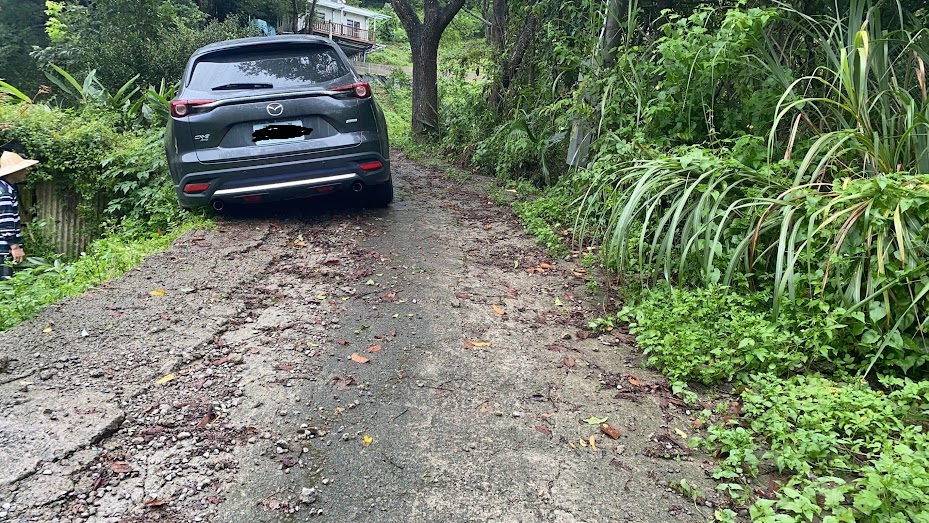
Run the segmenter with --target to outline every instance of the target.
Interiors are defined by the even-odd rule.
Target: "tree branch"
[[[440,36],[443,33],[445,29],[450,23],[455,16],[461,9],[466,0],[451,0],[442,7],[438,14],[436,22],[437,24],[437,31]]]
[[[391,0],[391,4],[393,7],[404,28],[408,34],[417,33],[422,24],[416,12],[411,5],[408,0]]]

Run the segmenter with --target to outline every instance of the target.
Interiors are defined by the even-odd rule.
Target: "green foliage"
[[[552,191],[547,195],[525,201],[514,202],[514,209],[527,231],[535,237],[538,243],[543,244],[551,255],[555,257],[562,257],[567,254],[565,239],[562,233],[565,227],[565,198]]]
[[[77,295],[92,287],[117,277],[139,264],[145,256],[166,248],[186,230],[208,226],[207,222],[190,220],[182,227],[175,228],[168,234],[142,239],[136,239],[120,235],[114,235],[93,242],[84,255],[72,263],[67,263],[57,260],[50,264],[16,271],[11,279],[0,281],[0,330],[6,330],[33,316],[46,306],[64,298]]]
[[[844,326],[828,310],[798,311],[772,319],[767,310],[767,296],[762,293],[747,294],[732,292],[726,288],[712,287],[687,291],[660,287],[647,293],[641,303],[623,310],[619,315],[630,322],[630,333],[635,334],[637,344],[648,357],[648,361],[676,382],[699,381],[706,384],[735,380],[746,381],[751,374],[762,372],[784,375],[801,370],[818,361],[841,361],[845,356],[837,347],[836,331]],[[810,308],[820,305],[811,303]]]
[[[0,141],[17,143],[26,150],[27,156],[39,159],[40,163],[33,168],[28,183],[33,184],[45,180],[53,181],[61,191],[75,194],[79,199],[78,210],[97,229],[90,234],[98,233],[112,223],[134,224],[140,236],[155,231],[165,231],[180,222],[182,213],[172,192],[163,147],[163,128],[120,131],[118,123],[123,120],[123,115],[103,105],[89,103],[76,109],[60,110],[43,105],[23,104],[0,104]],[[146,96],[158,98],[157,92],[148,92]],[[159,106],[157,100],[150,107]]]
[[[733,422],[713,426],[699,444],[725,456],[715,476],[730,479],[757,474],[759,461],[771,462],[780,472],[791,472],[792,478],[776,492],[773,499],[758,499],[751,508],[752,521],[863,521],[872,522],[901,521],[921,521],[929,516],[929,441],[922,430],[929,417],[925,404],[929,396],[929,383],[896,378],[882,378],[883,391],[873,389],[865,383],[840,383],[815,375],[779,379],[772,375],[758,375],[742,394],[742,412],[748,427]]]
[[[400,71],[383,83],[374,84],[375,95],[383,110],[390,140],[391,146],[409,152],[414,146],[411,123],[412,115],[412,91],[408,77],[404,78],[405,74]]]

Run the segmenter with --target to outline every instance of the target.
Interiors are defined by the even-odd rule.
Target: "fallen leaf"
[[[675,432],[682,438],[686,440],[688,437],[687,433],[677,428],[674,428]]]
[[[569,440],[568,444],[570,448],[575,449],[576,449],[576,447],[574,443],[570,441]]]
[[[576,363],[574,359],[570,357],[565,357],[563,361],[563,365],[568,368],[572,368],[575,367]]]
[[[143,504],[144,508],[155,508],[160,507],[167,504],[167,501],[163,500],[159,498],[155,498]]]
[[[277,370],[279,370],[287,372],[292,372],[295,367],[293,364],[281,364],[277,366]]]
[[[51,327],[47,327],[42,330],[43,333],[48,333],[52,332],[53,329]]]
[[[224,356],[220,358],[211,362],[212,366],[217,366],[221,365],[225,363],[229,360],[229,356]]]
[[[553,435],[551,429],[547,426],[543,424],[539,424],[534,427],[536,431],[549,436]]]
[[[165,376],[159,379],[156,383],[160,385],[164,385],[173,380],[177,377],[173,373]]]
[[[369,353],[374,353],[379,352],[382,350],[382,346],[379,344],[375,344],[366,351]]]
[[[472,295],[467,293],[458,292],[454,294],[457,298],[465,300],[470,300],[472,297]]]
[[[543,262],[538,265],[538,267],[546,270],[550,270],[554,268],[553,267],[551,264]]]
[[[702,429],[705,425],[705,424],[702,420],[695,418],[691,420],[691,424],[694,428],[698,430]]]
[[[347,346],[351,343],[350,342],[344,339],[338,339],[337,338],[336,343],[343,346]]]
[[[215,411],[211,408],[197,424],[196,427],[198,430],[204,428],[211,423],[217,418]]]
[[[157,289],[149,292],[150,295],[155,296],[161,296],[165,295],[165,291],[162,289]]]
[[[345,409],[342,407],[336,407],[334,411],[335,415],[341,415],[344,411]]]
[[[564,306],[563,302],[558,298],[556,297],[554,302],[555,306],[561,307]]]
[[[592,416],[588,418],[583,420],[586,423],[590,425],[598,425],[607,422],[608,418],[604,417],[600,418],[601,417]]]
[[[505,315],[506,311],[502,308],[496,305],[493,305],[492,308],[495,313],[499,315]]]
[[[621,434],[619,430],[606,423],[602,423],[600,426],[600,430],[602,433],[615,440],[620,438]]]
[[[597,451],[598,450],[596,446],[596,437],[595,435],[591,435],[589,439],[589,443],[593,451]]]
[[[490,346],[489,342],[470,340],[465,342],[464,348],[467,349]]]
[[[585,448],[588,446],[587,442],[581,438],[579,441],[580,445]]]
[[[110,466],[111,470],[115,473],[128,473],[133,472],[133,468],[128,462],[122,461],[111,462]]]
[[[365,285],[375,285],[376,282],[372,279],[370,279],[365,282]]]
[[[390,302],[394,301],[397,296],[397,291],[392,291],[382,296],[382,301],[386,302]]]
[[[647,383],[634,376],[630,375],[628,378],[628,382],[633,386],[638,387],[645,386],[646,384]]]
[[[351,358],[352,361],[359,363],[368,363],[370,360],[356,353],[352,353]]]
[[[361,440],[361,443],[363,447],[368,447],[373,441],[373,437],[372,437],[368,435],[364,435]]]

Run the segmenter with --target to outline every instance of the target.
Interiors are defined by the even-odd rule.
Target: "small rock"
[[[56,374],[54,370],[48,369],[44,369],[46,370],[42,370],[39,374],[39,378],[42,380],[48,380],[52,378]]]
[[[104,371],[101,369],[96,369],[92,371],[91,370],[90,377],[95,378],[99,378],[104,376]]]
[[[81,331],[81,336],[83,337],[87,337],[91,334],[85,329]]]
[[[177,438],[178,440],[182,440],[190,438],[192,434],[189,432],[185,431],[178,434],[177,433]]]
[[[233,354],[228,357],[228,362],[234,364],[240,364],[244,363],[244,357],[240,354]]]
[[[455,299],[451,301],[451,306],[454,308],[460,308],[461,304],[460,300]]]
[[[43,476],[44,475],[52,475],[52,471],[50,469],[46,469],[42,471]]]
[[[572,339],[572,335],[571,334],[566,332],[562,335],[562,339],[565,340],[570,340]]]
[[[165,375],[170,374],[176,371],[180,366],[181,362],[180,358],[170,358],[166,360],[160,368],[160,374]]]
[[[513,418],[518,418],[522,416],[522,413],[517,411],[515,411],[511,413]]]
[[[316,490],[315,488],[311,488],[303,487],[301,493],[299,497],[301,503],[307,504],[311,504],[317,501]]]

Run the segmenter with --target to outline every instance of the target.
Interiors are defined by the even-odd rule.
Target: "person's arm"
[[[6,241],[10,246],[12,256],[15,262],[20,263],[25,259],[25,254],[22,248],[21,226],[17,200],[12,192],[8,191],[0,191],[0,239]]]

